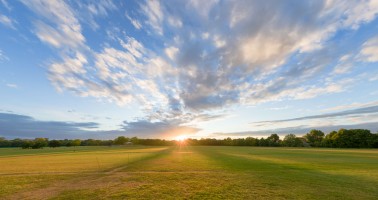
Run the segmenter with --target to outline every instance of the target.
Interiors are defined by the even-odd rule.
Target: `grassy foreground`
[[[0,199],[378,199],[378,150],[342,149],[287,148],[231,147],[193,147],[183,146],[181,147],[83,147],[34,150],[12,149],[0,149]]]

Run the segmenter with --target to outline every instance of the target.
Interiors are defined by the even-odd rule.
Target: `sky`
[[[266,137],[273,133],[283,136],[290,133],[300,136],[312,129],[320,129],[326,133],[343,128],[365,128],[378,133],[378,0],[324,0],[310,1],[270,0],[260,1],[246,0],[128,1],[94,0],[77,1],[39,0],[0,0],[0,137],[11,138],[26,138],[45,137],[53,139],[76,138],[112,139],[121,135],[129,137],[173,139],[177,137],[205,138],[246,137]]]

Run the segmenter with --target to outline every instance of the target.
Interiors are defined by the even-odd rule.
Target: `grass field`
[[[378,150],[352,149],[281,148],[231,147],[142,147],[134,146],[132,147],[87,147],[44,149],[37,150],[11,149],[0,149],[0,199],[378,199]]]

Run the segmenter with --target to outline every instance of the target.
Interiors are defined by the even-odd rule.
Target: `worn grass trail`
[[[378,195],[378,150],[305,149],[233,147],[200,147],[176,146],[178,147],[148,148],[124,148],[108,150],[104,149],[87,150],[83,151],[79,155],[68,152],[56,152],[52,155],[28,155],[0,156],[0,162],[9,159],[17,160],[37,156],[35,161],[52,162],[65,158],[66,164],[59,168],[59,172],[70,172],[66,174],[55,174],[53,170],[48,174],[42,174],[52,168],[45,168],[38,174],[27,174],[24,168],[11,169],[0,166],[0,173],[5,173],[0,179],[0,186],[4,186],[10,181],[12,186],[7,189],[0,189],[0,198],[11,199],[376,199]],[[102,167],[90,167],[84,162],[84,167],[71,167],[72,160],[66,157],[79,156],[75,159],[85,158],[92,159],[94,154],[101,158]],[[38,173],[38,169],[31,166],[33,173]],[[131,152],[139,156],[130,158]],[[48,156],[41,160],[39,156]]]

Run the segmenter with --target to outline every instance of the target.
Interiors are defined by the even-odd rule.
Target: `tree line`
[[[187,139],[184,141],[166,140],[158,139],[142,139],[135,137],[130,138],[122,136],[117,137],[113,140],[102,140],[88,139],[84,140],[76,139],[70,140],[66,139],[62,140],[49,140],[48,138],[20,139],[7,140],[0,137],[0,147],[20,147],[26,149],[37,149],[45,147],[52,147],[52,148],[64,146],[68,147],[75,146],[101,146],[124,145],[140,145],[163,146],[171,146],[181,144],[197,146],[201,145],[206,146],[252,146],[275,147],[320,147],[343,148],[378,148],[378,134],[371,133],[370,130],[360,129],[341,129],[338,131],[333,131],[326,135],[320,130],[313,129],[302,137],[298,137],[293,134],[288,134],[281,140],[277,134],[272,134],[266,138],[258,138],[250,137],[233,139],[229,137],[224,139],[205,138],[199,139]]]

